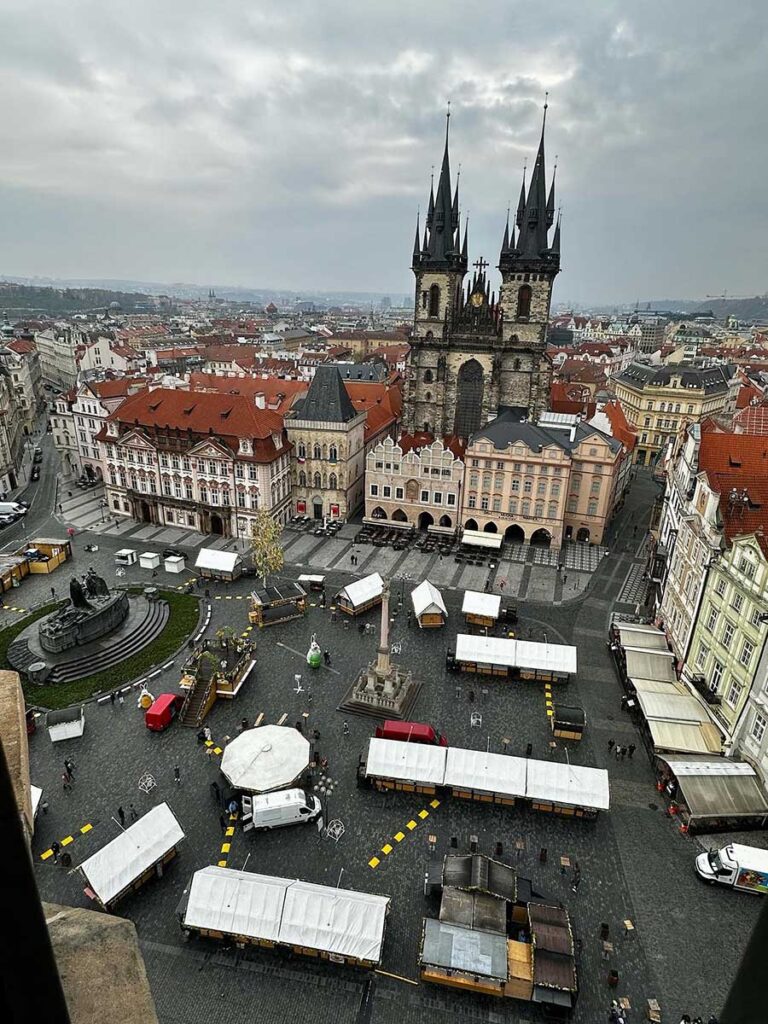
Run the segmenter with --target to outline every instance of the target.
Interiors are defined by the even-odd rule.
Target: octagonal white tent
[[[253,793],[265,793],[289,787],[294,784],[308,767],[310,760],[310,743],[296,728],[284,726],[266,725],[258,728],[248,729],[228,744],[222,757],[221,770],[232,786]]]

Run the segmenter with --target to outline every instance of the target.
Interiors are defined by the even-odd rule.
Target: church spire
[[[516,221],[518,229],[522,226],[525,211],[526,199],[526,165],[524,164],[522,181],[520,194],[516,216]]]
[[[419,260],[421,251],[420,242],[420,218],[418,210],[417,212],[417,221],[416,225],[413,252],[412,256],[413,266],[416,266]]]
[[[414,254],[414,270],[417,262],[421,269],[462,269],[462,256],[460,249],[461,241],[459,219],[459,182],[457,177],[455,192],[452,188],[450,172],[449,143],[450,107],[446,115],[445,141],[442,163],[436,190],[434,186],[434,177],[431,185],[424,243],[420,251],[418,262]],[[467,269],[464,261],[463,269]]]
[[[510,217],[510,210],[508,206],[506,224],[502,244],[500,258],[503,258],[509,251],[509,239]]]
[[[561,228],[562,210],[558,211],[557,221],[552,243],[551,251],[559,260],[561,241]]]
[[[547,228],[551,227],[554,221],[555,205],[555,184],[557,168],[557,157],[555,157],[555,162],[553,170],[553,175],[546,207],[546,218]]]
[[[461,253],[462,261],[467,266],[468,256],[468,216],[465,217],[464,234],[462,249]]]

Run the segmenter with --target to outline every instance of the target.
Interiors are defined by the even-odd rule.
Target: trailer
[[[575,646],[462,634],[457,634],[455,650],[447,654],[447,666],[455,670],[502,677],[558,683],[566,683],[577,671],[577,650]]]
[[[153,808],[81,864],[79,868],[86,883],[85,894],[106,911],[111,910],[121,899],[140,888],[152,878],[162,877],[165,867],[176,855],[185,834],[167,803],[162,803]]]
[[[453,747],[430,746],[374,737],[369,740],[367,755],[358,760],[358,784],[384,792],[390,791],[415,792],[433,796],[438,794],[485,803],[513,806],[519,801],[537,811],[591,820],[610,805],[608,773],[603,769]]]
[[[194,873],[186,888],[177,913],[183,933],[234,943],[241,947],[248,945],[282,949],[292,953],[359,967],[377,967],[381,962],[390,897],[210,865]]]

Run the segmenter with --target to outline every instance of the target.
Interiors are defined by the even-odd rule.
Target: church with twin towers
[[[525,172],[514,219],[507,214],[498,262],[501,280],[498,296],[491,288],[484,259],[478,259],[468,284],[468,242],[466,222],[461,230],[458,181],[453,191],[449,161],[448,114],[444,154],[436,191],[432,185],[423,233],[418,218],[412,258],[415,286],[414,328],[405,381],[404,428],[409,433],[425,431],[439,437],[451,434],[466,440],[500,411],[510,409],[533,421],[548,408],[551,368],[545,356],[546,334],[554,280],[560,269],[560,222],[555,223],[555,176],[547,189],[545,157],[546,103],[540,141],[531,176],[526,185]]]

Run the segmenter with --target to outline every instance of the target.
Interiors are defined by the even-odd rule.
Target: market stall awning
[[[415,615],[418,617],[426,613],[440,613],[447,617],[447,610],[441,594],[439,590],[426,579],[411,592],[411,598]]]
[[[572,646],[465,634],[457,634],[455,657],[458,662],[515,667],[525,670],[551,672],[565,674],[575,674],[577,670],[577,648]]]
[[[217,572],[232,573],[242,560],[238,553],[219,550],[212,548],[200,548],[195,565],[196,568]]]
[[[693,722],[708,723],[710,719],[705,707],[694,696],[675,693],[666,694],[662,693],[638,692],[637,700],[647,721],[656,720],[675,722]]]
[[[309,765],[310,757],[310,743],[295,727],[268,725],[245,730],[227,745],[221,760],[221,770],[232,786],[253,793],[265,793],[289,787],[295,783]]]
[[[445,767],[444,784],[453,787],[515,797],[526,797],[526,759],[502,754],[449,747]]]
[[[149,811],[80,865],[80,869],[102,905],[107,905],[183,840],[185,835],[168,804],[162,803]]]
[[[183,920],[185,926],[287,944],[378,963],[381,956],[389,897],[219,867],[211,866],[197,871],[193,877]]]
[[[577,674],[577,648],[574,646],[518,640],[516,651],[516,664],[518,668],[523,669],[566,674]]]
[[[420,962],[426,967],[432,966],[447,970],[456,970],[475,976],[506,982],[508,975],[506,936],[493,932],[486,932],[443,922],[432,918],[425,918]]]
[[[479,531],[474,531],[465,529],[462,534],[461,539],[461,544],[465,544],[470,546],[496,550],[500,550],[503,542],[503,538],[501,534],[496,534]]]
[[[616,627],[622,647],[626,649],[649,650],[668,652],[669,648],[666,636],[662,631],[652,627],[643,628],[633,625],[622,625]]]
[[[713,724],[698,722],[677,722],[651,719],[647,723],[656,752],[665,752],[719,754],[722,748],[722,741],[720,733]]]
[[[462,613],[466,615],[469,614],[496,619],[499,617],[501,606],[501,596],[468,590],[464,594],[462,609]]]
[[[638,694],[643,693],[675,694],[682,695],[688,695],[689,692],[683,684],[679,683],[671,683],[667,681],[659,680],[650,680],[631,678],[631,684]]]
[[[361,579],[349,584],[340,591],[340,596],[346,598],[352,607],[359,607],[382,596],[383,590],[383,580],[379,573],[374,573]]]
[[[750,817],[768,815],[768,800],[754,769],[745,762],[735,762],[724,758],[711,760],[705,759],[663,759],[676,777],[681,800],[688,808],[692,819],[731,817]]]
[[[629,649],[625,650],[626,666],[626,673],[628,678],[652,679],[671,682],[675,682],[677,678],[675,671],[674,656],[670,653],[646,651]]]
[[[528,760],[526,790],[528,798],[535,801],[555,803],[568,806],[605,810],[609,809],[609,784],[607,771],[603,769],[579,766],[559,762]]]
[[[491,637],[478,636],[467,634],[457,634],[455,655],[457,662],[478,663],[512,667],[516,664],[516,640]]]
[[[442,785],[445,771],[447,747],[376,738],[370,739],[366,764],[366,772],[368,776],[406,781],[418,781],[425,784]]]

